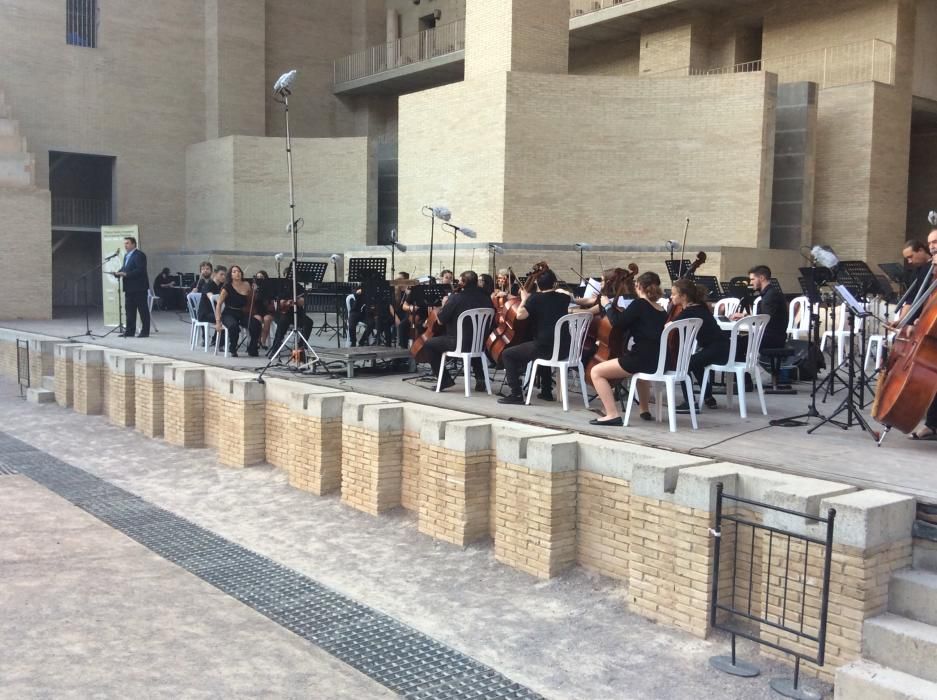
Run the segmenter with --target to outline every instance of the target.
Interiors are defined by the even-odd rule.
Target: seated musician
[[[478,308],[493,309],[490,297],[485,294],[478,283],[478,275],[473,271],[465,271],[460,276],[460,286],[445,299],[437,317],[437,322],[445,327],[445,334],[433,337],[426,341],[425,350],[429,355],[433,374],[438,376],[443,354],[448,351],[455,351],[458,330],[457,320],[463,312]],[[484,377],[480,358],[474,358],[472,362],[472,371],[476,379],[476,390],[485,390]],[[454,385],[455,381],[446,370],[442,376],[441,389],[445,389]],[[463,344],[468,345],[471,341],[471,328],[464,328],[463,333]]]
[[[493,277],[486,273],[478,275],[479,281],[479,285],[488,296],[494,301],[493,296],[495,293],[495,282]]]
[[[261,347],[266,348],[268,343],[270,329],[274,319],[275,301],[277,300],[265,298],[265,294],[259,285],[254,285],[255,295],[254,309],[255,318],[261,322],[261,330],[260,343]],[[255,282],[257,282],[270,279],[268,273],[264,270],[258,270],[254,277]]]
[[[409,292],[408,286],[410,278],[409,272],[398,272],[397,277],[394,281],[394,294],[390,312],[395,331],[397,346],[404,349],[409,346],[410,334],[410,322],[408,314],[403,308]]]
[[[933,441],[937,441],[937,396],[935,398],[928,409],[924,422],[924,426],[912,434],[911,438],[915,440]],[[937,278],[937,227],[930,232],[927,240],[931,258],[930,275],[924,278],[923,282],[928,285]]]
[[[782,348],[786,345],[788,320],[788,304],[782,293],[775,287],[771,285],[771,269],[764,265],[759,265],[752,268],[749,272],[750,286],[761,295],[759,314],[765,314],[770,316],[763,338],[761,348],[766,349]],[[745,315],[740,312],[731,316],[732,320],[739,320]],[[740,346],[740,352],[744,353],[745,349]]]
[[[671,291],[671,302],[683,307],[683,311],[676,317],[676,321],[694,318],[702,320],[703,324],[697,335],[697,350],[690,359],[689,368],[690,373],[701,387],[705,368],[709,365],[727,363],[730,349],[730,334],[720,328],[706,302],[707,290],[691,280],[685,278],[674,281]],[[705,405],[710,408],[716,408],[717,404],[712,392],[712,381],[707,387],[704,399]],[[684,403],[676,408],[677,413],[690,413],[688,402],[694,397],[687,397],[684,386]]]
[[[365,302],[363,286],[355,289],[354,295],[348,315],[348,335],[350,346],[355,347],[359,344],[363,346],[369,344],[369,339],[374,329],[374,324],[373,315]],[[365,326],[365,331],[359,339],[357,335],[357,325],[362,322]]]
[[[213,274],[213,268],[211,263],[207,261],[200,262],[199,271],[199,275],[194,286],[190,291],[192,292],[203,293],[202,287],[210,282]]]
[[[229,343],[228,349],[230,356],[237,357],[237,351],[240,326],[249,329],[250,339],[247,352],[250,357],[257,357],[261,323],[251,312],[251,303],[253,299],[252,285],[244,279],[243,271],[237,264],[230,267],[230,279],[222,288],[216,305],[215,316],[215,328],[218,333],[224,328],[228,329]]]
[[[281,346],[287,333],[293,325],[294,315],[292,300],[281,300],[275,303],[276,313],[276,321],[277,327],[273,343],[270,347],[269,356],[276,352]],[[305,311],[305,297],[301,295],[297,297],[297,316],[303,337],[309,340],[314,324],[312,320]]]
[[[198,292],[202,295],[200,299],[197,314],[197,320],[201,322],[214,323],[215,319],[215,313],[211,298],[220,293],[227,280],[227,268],[219,264],[214,270],[211,276],[208,280],[200,280],[198,286]]]
[[[666,322],[667,314],[658,302],[661,297],[660,278],[656,273],[646,272],[637,277],[634,288],[638,297],[623,310],[618,307],[617,300],[602,296],[601,303],[613,326],[630,332],[634,342],[631,348],[618,358],[597,364],[592,368],[591,379],[603,406],[604,416],[589,422],[594,426],[621,426],[623,421],[615,399],[612,383],[639,373],[654,373],[658,365],[661,336]],[[653,420],[649,410],[649,387],[641,381],[638,390],[641,418],[645,420]]]
[[[438,279],[438,283],[444,285],[452,285],[454,282],[454,273],[450,270],[446,269],[442,270]]]
[[[498,400],[503,404],[524,404],[522,381],[527,364],[535,359],[546,359],[552,357],[556,322],[568,313],[570,298],[568,294],[557,290],[557,278],[553,270],[546,270],[537,277],[537,292],[531,294],[521,288],[521,304],[516,316],[517,320],[531,319],[534,329],[534,339],[504,350],[501,357],[505,368],[506,382],[510,388],[510,393]],[[552,391],[552,370],[548,367],[540,367],[537,372],[540,379],[539,398],[546,401],[555,401]],[[565,359],[569,350],[569,339],[567,334],[560,349],[560,359]]]
[[[510,271],[506,269],[502,269],[498,271],[495,281],[495,288],[492,297],[493,302],[497,308],[500,302],[510,296],[518,296],[519,287],[516,283],[512,284],[511,279]]]

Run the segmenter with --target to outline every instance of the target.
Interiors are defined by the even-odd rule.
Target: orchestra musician
[[[911,307],[918,292],[929,284],[932,269],[931,260],[931,255],[928,245],[918,240],[908,240],[902,252],[907,266],[906,275],[906,285],[909,289],[914,284],[914,290],[904,302],[898,313],[898,319],[902,320]]]
[[[519,285],[513,283],[512,285],[510,271],[506,269],[500,269],[497,274],[495,281],[495,288],[492,297],[493,302],[497,308],[500,302],[510,296],[517,296]]]
[[[488,296],[491,297],[494,303],[495,285],[495,281],[493,277],[487,273],[479,274],[479,285]]]
[[[270,279],[268,273],[264,270],[258,270],[254,277],[255,282],[254,287],[255,300],[253,305],[254,317],[261,322],[261,329],[260,344],[263,348],[267,347],[270,329],[274,319],[274,312],[276,304],[276,299],[269,299],[265,298],[265,293],[260,284],[255,284]]]
[[[396,341],[399,348],[405,349],[409,346],[411,324],[408,314],[404,308],[409,292],[409,284],[410,276],[408,272],[400,271],[394,281],[394,296],[390,310],[392,321],[396,330]]]
[[[671,291],[671,302],[682,307],[683,311],[676,317],[676,321],[695,318],[703,322],[697,336],[697,350],[691,357],[688,370],[701,387],[705,369],[708,365],[728,363],[730,347],[730,334],[721,329],[706,302],[707,290],[690,279],[682,278],[673,283]],[[712,392],[712,381],[707,386],[704,402],[709,409],[717,408],[717,403]],[[684,386],[684,403],[676,407],[676,413],[690,413],[689,401],[694,397],[688,397]]]
[[[771,285],[771,269],[765,265],[758,265],[749,270],[749,277],[750,287],[760,293],[762,300],[759,309],[759,314],[768,314],[770,318],[763,337],[761,348],[766,349],[782,348],[786,345],[787,337],[788,315],[788,304],[783,295],[777,287]],[[738,320],[744,317],[743,313],[739,312],[731,316],[732,320]],[[740,352],[745,352],[744,348],[740,348]]]
[[[402,319],[398,329],[398,342],[401,347],[407,347],[407,340],[413,333],[417,336],[422,333],[427,319],[428,310],[423,307],[412,302],[412,295],[414,287],[410,287],[403,294],[400,305]],[[419,278],[419,284],[430,284],[431,278]]]
[[[531,319],[534,329],[534,339],[505,349],[501,356],[510,390],[509,394],[499,399],[501,404],[524,404],[522,389],[523,374],[527,364],[535,359],[546,359],[552,357],[556,322],[568,313],[571,300],[567,292],[557,290],[557,275],[549,269],[540,274],[536,282],[536,292],[528,293],[525,288],[520,290],[521,304],[516,315],[517,320]],[[552,370],[548,367],[540,367],[537,372],[540,379],[540,392],[537,397],[545,401],[555,401],[552,391]],[[569,351],[569,336],[565,333],[560,350],[560,359],[565,359]]]
[[[202,287],[208,283],[211,279],[213,274],[213,267],[211,263],[212,262],[204,261],[200,263],[199,270],[199,274],[194,287],[189,291],[197,293],[203,293]]]
[[[348,315],[348,335],[350,346],[355,347],[358,345],[368,345],[370,336],[374,329],[374,323],[373,314],[369,312],[367,304],[365,303],[363,286],[355,289],[354,295]],[[357,333],[357,327],[359,323],[363,323],[366,327],[364,332],[359,339]]]
[[[617,359],[612,359],[594,366],[591,373],[592,382],[602,403],[604,414],[601,418],[591,420],[590,424],[600,426],[622,426],[623,421],[615,400],[612,383],[639,373],[655,373],[658,364],[661,335],[665,326],[667,314],[658,302],[661,297],[660,277],[654,272],[646,272],[637,277],[635,284],[636,298],[624,309],[619,309],[617,300],[603,295],[600,300],[609,320],[614,327],[630,331],[634,343],[632,347]],[[641,419],[653,420],[649,410],[649,388],[645,382],[639,382],[638,389]]]
[[[426,341],[425,349],[429,356],[433,374],[438,375],[444,352],[455,350],[458,330],[457,321],[462,312],[478,308],[493,309],[490,297],[484,293],[478,282],[478,275],[473,271],[465,271],[460,276],[459,286],[452,294],[445,298],[437,317],[437,322],[445,327],[445,334],[432,337]],[[476,379],[476,391],[486,391],[481,358],[473,358],[472,363],[472,370]],[[445,389],[454,385],[455,381],[448,371],[444,371],[440,388]],[[467,326],[463,331],[463,341],[466,345],[471,343],[471,328]]]
[[[273,343],[270,348],[269,356],[280,348],[287,333],[293,325],[294,317],[292,300],[275,302],[277,328]],[[300,326],[300,330],[304,338],[309,339],[314,325],[313,321],[307,314],[305,308],[305,298],[301,293],[297,298],[297,316]]]
[[[183,308],[185,300],[182,290],[171,276],[170,268],[164,267],[154,280],[153,285],[154,294],[161,300],[164,308],[177,310]]]
[[[454,273],[450,270],[446,269],[442,270],[438,279],[438,283],[444,285],[452,285],[454,282]]]
[[[926,414],[923,427],[911,434],[911,439],[925,441],[937,441],[937,397],[935,397]],[[931,262],[930,266],[925,265],[923,269],[930,273],[921,280],[924,285],[929,285],[937,276],[937,227],[929,233],[927,240],[929,252],[931,256]],[[917,321],[913,319],[912,323]]]
[[[228,330],[229,342],[228,352],[233,357],[237,357],[239,331],[242,326],[248,329],[250,338],[247,352],[250,357],[257,357],[261,323],[252,312],[251,307],[254,298],[252,285],[244,279],[243,269],[236,265],[231,265],[229,281],[223,286],[215,308],[215,330],[220,333],[223,327]]]
[[[226,282],[227,272],[227,268],[222,265],[218,265],[208,280],[199,280],[197,289],[201,296],[197,312],[197,320],[201,322],[214,323],[215,319],[215,314],[211,299],[212,296],[220,293]]]

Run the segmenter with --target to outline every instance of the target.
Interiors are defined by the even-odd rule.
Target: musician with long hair
[[[218,333],[224,328],[228,329],[229,343],[229,354],[233,357],[237,357],[237,351],[240,326],[248,329],[250,337],[247,353],[252,357],[258,357],[258,346],[261,328],[261,323],[252,313],[253,290],[251,284],[245,280],[243,270],[237,265],[232,265],[229,270],[229,279],[220,292],[215,308],[215,328]]]
[[[597,392],[603,407],[604,415],[589,422],[594,426],[621,426],[623,421],[615,399],[612,384],[638,373],[653,373],[657,368],[661,336],[666,322],[666,313],[658,302],[661,297],[660,278],[655,272],[645,272],[638,277],[635,284],[636,298],[624,309],[619,309],[616,301],[603,295],[601,302],[609,319],[614,327],[630,331],[634,343],[632,348],[617,358],[595,365],[591,372],[592,383]],[[638,387],[641,419],[652,420],[649,410],[649,388],[643,381]]]
[[[260,339],[260,345],[265,348],[267,347],[270,329],[274,320],[274,314],[276,299],[267,299],[259,283],[269,280],[269,274],[264,270],[258,270],[254,275],[254,290],[255,298],[253,306],[254,317],[260,322],[262,327]]]

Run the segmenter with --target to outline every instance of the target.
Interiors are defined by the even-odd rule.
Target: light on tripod
[[[446,207],[441,205],[424,205],[421,209],[421,213],[425,216],[431,219],[431,233],[429,257],[429,275],[433,276],[434,231],[435,221],[437,218],[445,222],[449,221],[452,215],[450,210]]]
[[[818,266],[827,268],[833,270],[840,264],[840,260],[831,247],[816,245],[811,249],[811,253]]]
[[[443,227],[449,230],[453,235],[453,260],[452,267],[453,273],[456,269],[456,254],[458,234],[461,234],[467,238],[473,239],[477,238],[477,232],[473,229],[469,227],[462,227],[449,223],[444,223]]]
[[[342,255],[338,254],[333,254],[329,257],[330,262],[334,264],[338,262]]]
[[[581,279],[583,277],[584,263],[584,252],[587,251],[592,250],[592,245],[588,243],[583,242],[579,242],[574,244],[574,248],[579,251],[580,257],[580,265],[579,274]]]
[[[274,86],[273,93],[281,97],[289,97],[292,93],[292,88],[297,75],[297,70],[293,69],[279,77]]]

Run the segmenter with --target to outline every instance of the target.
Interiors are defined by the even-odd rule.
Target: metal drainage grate
[[[425,700],[438,698],[477,699],[538,698],[542,697],[479,662],[390,617],[338,593],[301,574],[185,520],[95,476],[0,432],[0,469],[15,469],[165,558],[202,579],[404,697]]]

